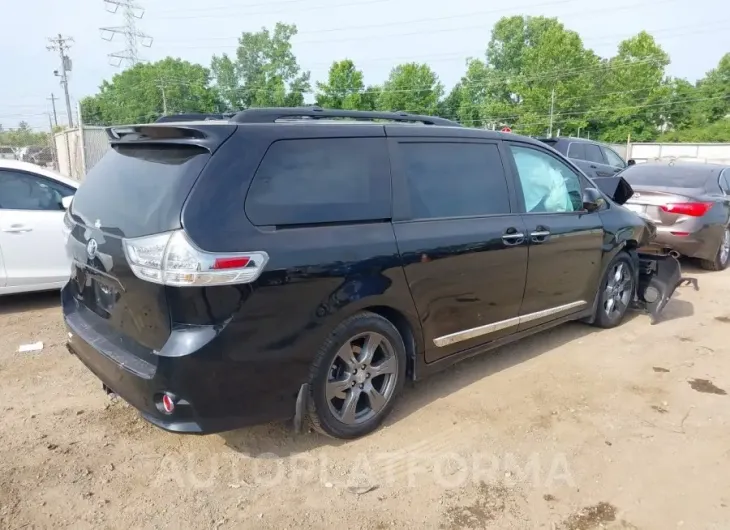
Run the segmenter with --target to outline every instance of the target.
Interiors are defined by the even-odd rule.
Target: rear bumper
[[[274,372],[280,371],[271,366],[245,360],[235,361],[221,352],[217,333],[207,333],[207,341],[198,341],[195,350],[178,357],[163,357],[126,344],[124,348],[116,345],[122,342],[115,339],[113,330],[98,316],[86,308],[67,293],[62,291],[63,313],[69,336],[67,347],[105,386],[137,409],[146,420],[165,430],[178,433],[207,434],[288,418],[294,416],[297,384],[290,389],[275,384],[283,382],[287,378],[276,378]],[[157,407],[163,392],[171,394],[178,398],[174,412],[168,416]],[[173,331],[166,345],[180,343],[179,336]],[[191,342],[189,333],[185,338],[186,346]]]
[[[673,250],[684,256],[708,260],[714,260],[718,250],[722,235],[722,230],[712,226],[708,226],[687,235],[675,235],[670,232],[680,230],[681,228],[657,226],[656,237],[646,249],[648,251],[660,251],[665,252],[669,250]]]

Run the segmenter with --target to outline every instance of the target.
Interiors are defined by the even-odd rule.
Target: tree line
[[[474,127],[497,128],[508,126],[523,135],[545,135],[550,128],[564,135],[588,136],[610,142],[641,141],[730,141],[730,53],[725,54],[716,67],[695,83],[665,74],[670,58],[649,33],[642,32],[619,43],[615,56],[604,59],[585,46],[579,34],[564,27],[556,18],[515,16],[502,18],[494,27],[483,58],[468,58],[462,78],[448,93],[435,72],[428,64],[413,62],[396,65],[381,85],[365,85],[363,71],[347,58],[332,63],[327,80],[313,84],[293,53],[291,40],[297,33],[296,26],[279,23],[272,29],[242,33],[235,54],[214,55],[209,67],[170,57],[157,62],[136,65],[103,82],[97,94],[81,100],[83,122],[104,125],[152,122],[164,113],[203,112],[230,112],[252,107],[316,105],[336,109],[402,111],[446,117]]]

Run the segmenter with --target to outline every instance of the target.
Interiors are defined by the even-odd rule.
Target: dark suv
[[[640,283],[636,250],[651,233],[643,220],[602,194],[573,164],[539,142],[515,135],[461,127],[443,119],[397,113],[366,113],[289,108],[245,110],[226,120],[160,123],[108,129],[112,149],[92,170],[77,193],[66,218],[67,248],[73,260],[71,278],[62,291],[63,312],[69,333],[68,346],[103,383],[107,391],[119,394],[155,425],[175,432],[208,433],[294,416],[296,426],[308,416],[315,428],[335,437],[352,438],[371,432],[384,420],[407,379],[420,379],[457,361],[570,320],[582,319],[605,328],[619,325]]]
[[[541,141],[553,148],[568,158],[587,175],[592,178],[611,177],[623,171],[628,165],[626,161],[612,149],[606,145],[586,139],[576,138],[554,137],[556,138],[542,138]]]

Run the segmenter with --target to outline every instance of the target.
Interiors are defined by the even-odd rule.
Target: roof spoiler
[[[106,131],[111,146],[127,144],[140,144],[149,145],[153,144],[172,145],[195,145],[206,149],[212,153],[224,142],[229,138],[236,128],[234,124],[190,124],[171,125],[163,124],[155,124],[108,127]]]
[[[443,118],[396,112],[355,111],[347,110],[325,109],[315,106],[309,107],[256,108],[248,109],[237,113],[232,117],[232,121],[238,123],[273,123],[279,120],[296,119],[316,119],[345,118],[364,121],[383,120],[402,122],[422,123],[426,125],[433,125],[461,127],[459,123]]]

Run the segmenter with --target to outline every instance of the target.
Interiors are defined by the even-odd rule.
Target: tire
[[[606,329],[618,326],[622,321],[633,300],[636,291],[634,263],[626,252],[620,252],[612,260],[606,270],[600,284],[600,289],[598,293],[598,300],[593,325]],[[616,275],[619,268],[623,271],[617,284]]]
[[[725,270],[730,262],[730,228],[726,227],[723,233],[723,237],[721,241],[716,255],[714,260],[700,260],[700,265],[704,270],[717,271]]]
[[[321,433],[335,438],[352,439],[366,435],[377,429],[390,412],[404,385],[406,370],[406,353],[403,339],[394,325],[382,316],[368,312],[361,312],[342,322],[330,335],[319,350],[312,365],[310,375],[310,394],[307,403],[309,420],[312,427]]]

